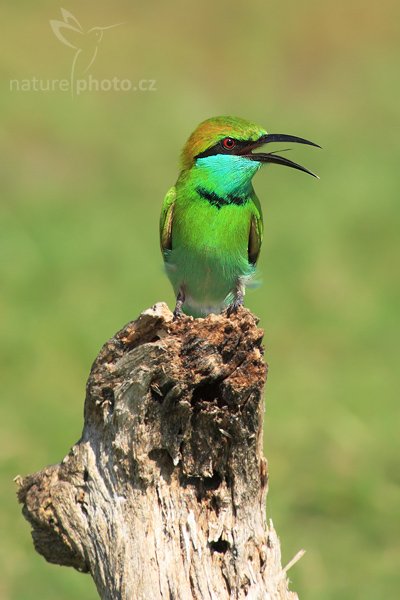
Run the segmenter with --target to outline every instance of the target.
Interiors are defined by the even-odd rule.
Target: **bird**
[[[173,318],[178,319],[186,315],[198,318],[204,317],[211,313],[218,314],[225,311],[229,317],[243,305],[246,286],[250,284],[254,277],[263,237],[263,220],[261,206],[252,184],[252,179],[263,165],[276,164],[293,168],[318,178],[312,171],[274,152],[254,152],[264,145],[273,142],[292,142],[321,148],[318,144],[294,135],[268,133],[265,129],[245,119],[229,116],[217,116],[201,122],[188,139],[181,153],[180,172],[175,185],[169,189],[163,201],[159,224],[160,244],[166,272],[175,292],[176,300]]]

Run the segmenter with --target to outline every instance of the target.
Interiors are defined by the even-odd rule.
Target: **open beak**
[[[271,163],[284,165],[307,173],[314,177],[319,178],[318,176],[306,168],[296,163],[273,152],[269,153],[253,153],[253,150],[265,144],[273,142],[292,142],[309,145],[320,148],[322,147],[317,144],[302,138],[284,134],[267,134],[260,137],[257,141],[247,147],[246,148],[242,155],[251,160],[266,163]]]

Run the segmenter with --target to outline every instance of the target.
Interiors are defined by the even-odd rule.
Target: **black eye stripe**
[[[220,154],[241,154],[241,150],[249,146],[249,142],[235,139],[230,137],[234,142],[233,148],[228,148],[224,147],[223,143],[223,139],[213,146],[195,156],[195,159],[208,157],[209,156]]]

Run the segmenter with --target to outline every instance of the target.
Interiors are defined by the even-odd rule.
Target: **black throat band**
[[[211,205],[216,207],[218,210],[225,206],[235,205],[240,206],[245,205],[248,201],[248,197],[236,196],[233,194],[229,194],[225,197],[218,196],[215,192],[211,192],[201,187],[197,187],[196,190],[199,195],[204,199],[208,201]]]

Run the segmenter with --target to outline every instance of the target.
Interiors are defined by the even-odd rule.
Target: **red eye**
[[[235,140],[231,138],[227,137],[222,140],[223,147],[226,149],[230,150],[234,148],[236,144]]]

